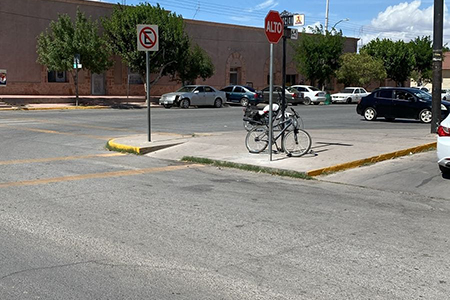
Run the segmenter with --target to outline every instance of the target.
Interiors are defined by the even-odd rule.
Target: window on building
[[[231,85],[235,85],[240,84],[240,68],[230,68],[230,83]]]
[[[287,74],[286,77],[286,85],[289,86],[294,85],[296,82],[296,75],[294,74]]]
[[[65,71],[48,71],[48,82],[68,82],[68,77]]]
[[[141,84],[145,83],[143,82],[141,77],[139,73],[131,71],[132,70],[128,69],[128,83],[131,84]]]

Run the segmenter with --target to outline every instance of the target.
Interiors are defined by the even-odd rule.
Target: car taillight
[[[447,127],[440,125],[438,128],[437,132],[438,136],[442,137],[449,136],[450,136],[450,129]]]
[[[294,93],[293,92],[293,97],[296,98],[299,96],[298,94]]]
[[[254,95],[254,99],[257,99],[258,98],[258,94],[256,92]]]

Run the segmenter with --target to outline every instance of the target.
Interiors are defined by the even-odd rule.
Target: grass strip
[[[300,172],[293,171],[273,168],[263,167],[253,165],[236,163],[224,161],[216,160],[209,159],[190,156],[185,156],[180,160],[182,161],[214,166],[219,167],[232,168],[247,171],[259,173],[264,173],[277,176],[290,177],[294,178],[310,180],[314,179],[314,178],[304,173]]]

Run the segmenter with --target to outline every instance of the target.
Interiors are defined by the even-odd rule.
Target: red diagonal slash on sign
[[[155,46],[157,40],[157,36],[155,31],[152,28],[148,27],[144,27],[140,32],[139,36],[139,40],[142,46],[148,49],[150,49]],[[154,37],[154,39],[150,38],[148,31],[150,31],[153,33]],[[145,43],[145,39],[146,40],[150,41],[150,44]],[[143,40],[144,37],[144,42]]]

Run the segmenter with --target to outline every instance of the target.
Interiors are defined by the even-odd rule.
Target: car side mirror
[[[197,90],[195,90],[194,93],[195,94],[199,93],[199,91]]]

